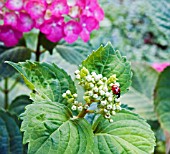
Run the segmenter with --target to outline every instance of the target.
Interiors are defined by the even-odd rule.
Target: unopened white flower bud
[[[113,116],[114,115],[117,113],[114,111],[111,112]]]
[[[81,106],[79,106],[78,109],[80,111],[82,111],[83,107]]]
[[[102,90],[99,91],[99,92],[101,96],[105,95],[105,92]]]
[[[99,81],[101,78],[100,74],[95,76],[94,77],[95,81]]]
[[[84,107],[84,109],[88,109],[90,107],[86,104]]]
[[[109,111],[106,109],[104,109],[104,112],[107,113]]]
[[[100,79],[97,84],[99,85],[103,85],[104,84]]]
[[[120,87],[120,84],[117,82],[116,82],[113,84],[117,86]]]
[[[95,86],[93,85],[95,84],[91,83],[88,85],[92,88]]]
[[[97,99],[99,97],[97,96],[99,95],[95,94],[94,93],[93,98]]]
[[[107,78],[105,77],[103,77],[103,81],[107,81]]]
[[[108,120],[111,122],[109,123],[113,123],[113,119]]]
[[[76,79],[80,79],[80,75],[78,73],[75,77]]]
[[[72,95],[74,96],[73,97],[77,98],[78,95],[76,93]]]
[[[115,98],[115,102],[120,102],[120,98]]]
[[[113,110],[116,110],[116,106],[115,103],[112,107]]]
[[[106,97],[110,97],[112,95],[108,92],[106,92],[105,95]]]
[[[66,98],[66,93],[63,93],[62,96],[64,98]]]
[[[75,72],[76,75],[80,73],[79,69],[78,71],[77,69]]]
[[[68,89],[66,92],[67,95],[70,95],[71,93],[70,89],[69,91]]]
[[[93,76],[89,75],[87,77],[86,75],[86,79],[88,82],[92,81],[92,77]]]
[[[108,104],[110,105],[107,105],[107,109],[110,110],[112,109],[112,105]]]
[[[108,92],[108,88],[106,87],[107,86],[103,87],[103,90],[106,92]]]
[[[93,91],[89,91],[88,94],[90,96],[94,95],[93,94]]]
[[[97,75],[95,74],[97,73],[93,72],[91,74],[93,77]]]
[[[113,100],[112,97],[108,97],[108,101],[111,102]]]
[[[78,104],[78,101],[74,101],[74,104]]]
[[[101,100],[101,105],[104,106],[108,103],[107,102],[106,100],[102,101]]]
[[[93,90],[94,92],[98,92],[100,90],[96,87],[94,87]]]
[[[71,108],[72,110],[76,110],[77,108],[74,104]]]
[[[109,113],[108,112],[105,116],[105,118],[109,119],[111,117]]]
[[[115,84],[111,83],[110,82],[109,86],[113,86]]]
[[[117,111],[118,110],[119,110],[123,109],[119,106],[116,106]]]

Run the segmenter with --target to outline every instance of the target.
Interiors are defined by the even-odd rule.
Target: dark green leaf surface
[[[160,74],[155,91],[155,109],[158,116],[158,119],[160,123],[162,128],[170,133],[170,67],[168,67]]]
[[[4,111],[3,112],[0,108],[0,154],[22,154],[23,149],[22,148],[22,136],[20,132],[19,128],[15,121],[9,114]]]
[[[26,61],[28,62],[23,62],[16,64],[17,63],[7,62],[11,65],[20,73],[24,80],[27,86],[31,89],[36,91],[44,99],[58,102],[62,103],[66,103],[66,101],[67,100],[63,99],[62,94],[68,90],[68,89],[73,93],[77,92],[76,91],[74,84],[74,83],[69,75],[63,70],[59,68],[54,64],[42,63],[34,62]]]
[[[151,130],[150,126],[146,123],[147,122],[135,114],[125,110],[123,110],[110,118],[114,119],[113,120],[113,123],[111,123],[107,120],[101,116],[97,120],[94,124],[93,126],[95,138],[94,136],[94,142],[95,146],[94,150],[94,154],[149,154],[153,153],[155,144],[155,139],[154,134]]]
[[[9,77],[15,73],[15,70],[9,65],[4,63],[5,61],[20,62],[27,60],[31,58],[31,51],[28,49],[24,47],[15,47],[10,49],[9,49],[4,52],[1,54],[0,55],[0,76],[3,77]]]
[[[32,102],[29,98],[29,96],[25,95],[21,95],[17,97],[16,97],[12,102],[9,107],[9,109],[8,109],[11,114],[14,114],[18,116],[22,113],[24,112],[25,108],[25,106],[31,104]]]
[[[50,102],[38,102],[34,104],[28,105],[25,112],[22,116],[23,122],[21,128],[22,131],[24,131],[24,143],[29,143],[28,154],[84,154],[90,154],[92,150],[93,144],[93,137],[92,130],[90,126],[85,119],[72,119],[72,114],[68,108],[62,104]]]
[[[122,103],[128,104],[130,107],[134,107],[135,109],[134,111],[139,114],[144,118],[148,120],[156,120],[157,118],[155,113],[154,112],[154,101],[153,96],[154,90],[158,77],[159,73],[153,69],[150,65],[143,63],[133,63],[132,68],[133,71],[132,84],[130,88],[130,91],[124,95],[123,96],[121,99]]]
[[[105,45],[107,46],[102,46],[91,54],[87,59],[82,62],[82,66],[86,67],[90,72],[94,72],[93,71],[106,77],[110,77],[111,75],[116,74],[117,79],[118,77],[118,81],[120,84],[121,92],[124,93],[126,92],[131,83],[131,78],[132,76],[130,63],[127,60],[126,62],[126,58],[121,56],[119,52],[120,51],[115,51],[112,46],[111,43],[109,43]]]
[[[78,65],[81,64],[82,61],[87,58],[87,57],[92,51],[92,47],[87,43],[85,43],[79,40],[80,41],[75,41],[77,42],[72,44],[64,43],[60,45],[57,45],[56,48],[57,51],[64,59],[72,64]]]

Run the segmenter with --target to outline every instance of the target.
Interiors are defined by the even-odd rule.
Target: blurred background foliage
[[[92,51],[97,49],[102,43],[105,44],[109,41],[113,44],[114,48],[119,50],[123,56],[126,56],[128,60],[132,62],[132,70],[133,72],[132,85],[129,92],[121,98],[123,104],[128,104],[128,106],[134,108],[134,111],[139,114],[148,121],[156,135],[157,141],[157,145],[155,149],[155,154],[164,154],[169,152],[170,124],[164,125],[169,119],[170,122],[170,116],[166,119],[167,121],[159,120],[161,115],[159,109],[157,109],[157,96],[154,95],[155,87],[161,84],[162,76],[169,78],[167,71],[170,73],[170,69],[165,70],[163,73],[159,73],[151,67],[151,64],[156,62],[158,63],[170,61],[170,48],[169,44],[170,40],[169,38],[170,34],[170,2],[167,0],[162,0],[161,6],[158,0],[153,1],[137,0],[98,0],[105,13],[105,19],[101,22],[100,29],[92,32],[90,42],[84,43],[81,39],[72,44],[68,44],[64,40],[57,43],[52,43],[46,40],[44,36],[39,36],[39,32],[35,30],[25,34],[23,38],[17,46],[13,48],[8,48],[0,44],[0,98],[1,114],[6,114],[6,117],[2,116],[0,118],[2,124],[6,123],[5,127],[8,133],[7,138],[18,136],[20,122],[16,116],[24,110],[24,106],[30,103],[28,95],[30,91],[22,84],[23,82],[13,69],[3,62],[6,61],[20,62],[29,59],[35,60],[37,55],[36,55],[35,51],[37,47],[38,39],[40,40],[40,47],[42,52],[40,57],[40,61],[55,63],[60,67],[61,67],[65,70],[74,78],[74,72],[78,67],[78,66]],[[14,127],[18,127],[16,133],[11,135],[9,127],[12,127],[17,124],[12,123],[11,126],[9,121],[13,119],[10,117],[13,117],[18,125]],[[8,110],[10,114],[4,112],[4,109]],[[165,90],[169,95],[170,91]],[[168,80],[166,84],[170,86]],[[13,153],[17,153],[19,151],[13,151]],[[22,146],[19,150],[23,151]],[[9,120],[5,120],[7,116]],[[170,108],[168,113],[170,115]],[[0,141],[0,143],[5,141]]]

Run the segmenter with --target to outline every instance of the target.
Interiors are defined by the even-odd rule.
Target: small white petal
[[[73,97],[77,98],[78,95],[76,93],[72,95],[74,96]]]
[[[110,114],[106,114],[105,117],[105,118],[109,119],[110,118]]]
[[[118,86],[119,88],[120,86],[120,85],[117,81],[114,85]]]
[[[77,108],[74,104],[71,109],[74,110],[78,109]]]
[[[76,77],[76,79],[80,79],[80,75],[78,74],[74,77]]]
[[[115,98],[115,102],[120,102],[120,98]]]
[[[109,86],[113,86],[115,84],[111,83],[110,82]]]
[[[99,91],[99,92],[101,96],[105,95],[105,92],[102,90]]]
[[[113,123],[113,119],[108,120],[111,122],[109,123]]]
[[[112,102],[111,101],[113,100],[112,97],[108,97],[108,101]]]
[[[79,106],[78,109],[80,111],[82,111],[83,107],[81,106]]]
[[[105,101],[101,101],[101,105],[104,106],[108,103],[104,100]]]
[[[115,115],[117,113],[114,111],[112,111],[112,115]]]
[[[112,105],[107,105],[107,109],[109,110],[112,109]]]
[[[109,111],[106,109],[104,109],[104,112],[107,113]]]
[[[66,92],[67,95],[70,95],[71,93],[70,89],[69,91],[68,89]]]
[[[95,94],[94,93],[93,98],[97,99],[99,97],[97,96],[99,95]]]
[[[75,72],[76,75],[80,73],[79,69],[78,71],[77,69]]]
[[[78,101],[74,101],[74,104],[78,104]]]
[[[89,86],[92,88],[94,87],[94,84],[92,83],[91,82]]]
[[[107,78],[105,77],[103,77],[103,81],[107,81]]]
[[[63,93],[62,96],[64,99],[66,97],[66,93]]]
[[[88,94],[90,96],[94,95],[93,94],[93,91],[89,91]]]
[[[106,92],[105,95],[107,97],[109,97],[111,94],[108,92]]]
[[[93,90],[94,92],[98,92],[100,90],[96,87],[94,87]]]

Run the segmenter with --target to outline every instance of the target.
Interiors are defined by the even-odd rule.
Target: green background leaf
[[[17,63],[19,64],[8,62],[8,63],[14,67],[21,75],[23,77],[26,84],[29,88],[36,91],[43,98],[47,100],[55,101],[57,102],[66,104],[67,103],[65,99],[61,95],[69,89],[72,93],[75,93],[76,91],[74,84],[74,83],[69,75],[63,70],[58,67],[54,64],[44,63],[33,62],[27,61],[28,62]]]
[[[152,68],[149,64],[143,63],[133,63],[132,66],[133,75],[132,80],[132,84],[130,88],[129,92],[124,95],[123,95],[121,99],[122,103],[128,104],[128,106],[136,108],[133,110],[144,118],[148,120],[155,120],[157,119],[156,115],[154,111],[154,101],[153,96],[154,90],[158,77],[159,73]]]
[[[127,60],[126,62],[126,58],[121,56],[119,52],[114,50],[110,42],[104,47],[102,46],[92,53],[87,59],[82,62],[82,66],[86,67],[91,73],[93,71],[99,74],[101,74],[106,77],[110,77],[111,75],[116,74],[117,79],[118,77],[118,81],[120,84],[121,92],[124,93],[126,92],[131,83],[131,76],[132,76],[130,63]]]
[[[22,95],[18,96],[14,99],[10,105],[8,110],[9,110],[10,113],[18,116],[22,113],[23,113],[25,109],[25,105],[26,106],[32,103],[32,102],[29,98],[29,96],[25,95]]]
[[[23,149],[22,146],[22,136],[20,132],[19,128],[12,116],[6,112],[0,109],[0,153],[3,154],[10,154],[8,153],[15,154],[22,154]]]
[[[123,110],[110,118],[113,119],[113,123],[111,123],[102,116],[100,116],[98,120],[95,122],[93,126],[95,138],[94,136],[94,143],[95,147],[94,150],[94,154],[120,154],[124,153],[133,154],[150,154],[154,151],[155,141],[154,133],[151,130],[149,125],[141,118],[137,115],[128,111],[124,110]]]
[[[9,49],[4,51],[4,52],[0,54],[0,76],[3,77],[8,77],[12,76],[15,72],[15,70],[9,65],[4,63],[5,61],[20,62],[27,60],[31,58],[31,51],[28,49],[24,47],[16,47]]]
[[[93,144],[93,137],[92,130],[90,126],[85,119],[71,119],[72,114],[68,108],[64,105],[53,102],[43,101],[45,102],[37,102],[26,107],[26,112],[22,116],[23,122],[21,128],[22,131],[24,131],[24,143],[29,143],[28,154],[48,154],[46,153],[53,154],[68,154],[66,153],[75,154],[87,154],[91,153]]]
[[[167,139],[169,138],[170,130],[170,87],[170,67],[168,67],[160,74],[155,90],[155,95],[154,93],[155,98],[155,102],[154,100],[155,106],[155,110],[157,114],[159,122],[160,122],[161,126],[166,133],[167,135],[166,134]],[[168,144],[167,147],[168,149]]]

